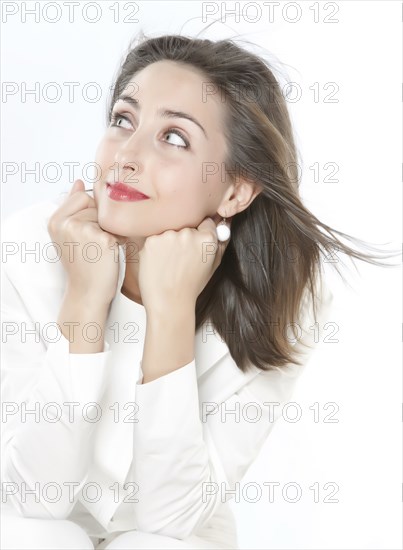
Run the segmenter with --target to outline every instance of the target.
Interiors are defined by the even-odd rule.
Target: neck
[[[131,249],[126,247],[125,250],[125,263],[126,267],[125,276],[121,290],[121,293],[131,300],[141,305],[142,305],[141,294],[139,288],[138,281],[138,277],[139,261],[134,261],[133,257],[133,253]]]

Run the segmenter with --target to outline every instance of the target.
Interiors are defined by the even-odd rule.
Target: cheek
[[[193,171],[191,189],[194,200],[198,201],[204,212],[215,213],[218,206],[227,187],[225,180],[225,176],[222,175],[221,164],[217,159],[213,161],[207,161],[200,163],[197,170]]]
[[[154,187],[158,195],[157,201],[155,204],[155,220],[158,219],[163,226],[178,229],[189,226],[192,227],[197,223],[199,223],[206,214],[208,194],[207,189],[193,163],[191,167],[179,163],[175,166],[171,165],[160,165],[153,175]]]
[[[95,161],[97,166],[98,176],[99,179],[105,178],[108,172],[114,164],[114,160],[116,151],[116,145],[117,144],[105,138],[100,141],[96,150],[95,157]]]
[[[174,166],[166,166],[159,170],[157,177],[158,184],[157,184],[164,199],[173,201],[185,208],[189,206],[193,206],[198,204],[202,206],[208,194],[208,183],[203,183],[201,170],[193,164],[189,165],[185,164]]]

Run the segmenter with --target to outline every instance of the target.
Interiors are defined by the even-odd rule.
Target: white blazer
[[[139,383],[142,378],[141,363],[146,319],[144,307],[121,294],[125,271],[125,251],[119,246],[119,284],[109,312],[103,352],[91,354],[69,354],[69,343],[56,324],[65,288],[66,275],[47,230],[48,219],[61,202],[59,197],[17,211],[3,221],[2,238],[2,343],[3,456],[2,465],[3,502],[24,517],[71,519],[82,525],[90,536],[104,536],[115,531],[135,529],[183,539],[194,534],[233,548],[237,547],[234,518],[228,504],[245,473],[257,456],[280,413],[283,404],[291,400],[296,382],[304,367],[293,364],[266,373],[255,367],[245,374],[235,364],[226,345],[207,323],[195,333],[195,357],[189,364],[144,385]],[[295,345],[305,366],[315,345],[312,327],[314,320],[311,302],[305,294],[300,315],[301,338]],[[329,318],[332,294],[325,284],[316,291],[321,304],[317,318],[321,327]],[[86,336],[96,338],[96,329],[90,329]]]

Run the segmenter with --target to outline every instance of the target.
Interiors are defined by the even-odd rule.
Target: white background
[[[319,22],[314,23],[313,1],[298,2],[301,18],[296,22],[296,3],[280,2],[270,23],[267,3],[239,2],[240,21],[229,15],[224,23],[225,10],[235,7],[233,2],[209,4],[218,11],[206,23],[202,22],[202,2],[137,2],[139,23],[122,22],[132,3],[121,1],[118,23],[114,23],[111,2],[101,2],[101,20],[87,23],[82,14],[94,19],[95,11],[82,12],[84,1],[76,11],[74,23],[68,23],[68,11],[61,1],[61,20],[55,24],[44,21],[55,17],[56,11],[41,12],[46,2],[40,2],[39,23],[29,14],[23,23],[20,1],[17,14],[9,16],[2,28],[2,215],[68,190],[76,178],[86,179],[81,167],[94,160],[95,149],[104,129],[108,90],[131,38],[141,29],[148,35],[178,33],[215,39],[239,37],[258,44],[257,53],[266,53],[267,58],[281,64],[285,79],[299,83],[301,100],[288,103],[303,159],[304,172],[301,190],[305,203],[317,217],[332,227],[365,240],[395,250],[400,247],[401,163],[401,3],[397,1],[346,1],[319,3]],[[328,265],[329,280],[334,296],[333,320],[339,327],[337,344],[320,342],[293,396],[302,408],[302,419],[295,424],[281,419],[241,484],[269,481],[298,483],[303,493],[299,503],[286,502],[278,488],[272,504],[264,491],[260,502],[252,503],[243,498],[233,506],[238,520],[240,547],[278,549],[396,549],[402,547],[401,530],[401,312],[400,267],[380,268],[357,262],[358,274],[352,266],[345,274],[353,287],[348,288]],[[58,182],[49,182],[56,172],[43,170],[47,163],[79,162],[79,167],[70,175],[65,164]],[[85,84],[96,81],[103,92],[99,100],[92,103],[81,98]],[[59,101],[52,103],[42,96],[49,82],[56,82],[63,92]],[[323,423],[325,403],[338,403],[337,423]],[[338,163],[337,182],[324,182],[326,162]],[[338,84],[337,103],[327,103],[322,100],[333,88],[322,89],[329,81]],[[328,481],[338,484],[337,503],[324,503],[331,490],[322,489]],[[22,96],[23,81],[30,90],[39,82],[38,103],[32,95]],[[23,165],[32,170],[36,161],[40,166],[37,179],[28,173],[24,182]],[[318,162],[321,167],[320,180],[316,183],[309,167]],[[71,103],[65,82],[79,82]],[[310,405],[319,402],[320,422],[315,423]],[[321,487],[317,504],[309,487],[316,483]],[[6,96],[4,85],[14,81],[17,92]],[[311,85],[319,82],[320,100],[315,103]],[[17,174],[8,176],[5,163],[16,163]],[[326,15],[339,22],[324,23]],[[203,32],[213,18],[219,21]]]

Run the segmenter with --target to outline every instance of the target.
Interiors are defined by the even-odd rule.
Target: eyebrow
[[[157,112],[158,115],[164,118],[182,118],[190,121],[197,125],[202,131],[207,139],[208,139],[207,133],[203,126],[193,117],[189,114],[181,111],[165,109],[159,109]],[[138,100],[128,95],[123,94],[118,97],[115,103],[120,100],[128,103],[132,105],[136,110],[140,110],[140,105]]]

